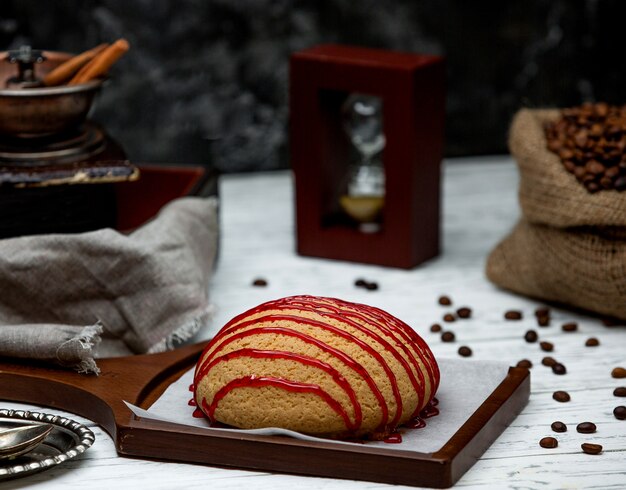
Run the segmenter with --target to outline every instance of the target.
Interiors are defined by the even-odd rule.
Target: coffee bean
[[[525,368],[529,369],[532,368],[532,363],[530,360],[526,359],[523,359],[519,361],[516,366],[521,368]]]
[[[540,348],[544,351],[549,352],[553,351],[554,347],[555,346],[551,343],[546,341],[542,341],[541,343],[540,341]]]
[[[442,319],[443,319],[443,321],[450,323],[450,322],[454,322],[456,321],[456,317],[452,314],[445,314]]]
[[[266,280],[262,278],[258,278],[253,281],[252,285],[258,287],[266,287],[268,284],[267,280]]]
[[[557,363],[557,362],[554,358],[547,356],[542,359],[542,364],[545,366],[551,367]]]
[[[565,332],[573,332],[577,330],[578,328],[578,324],[574,322],[569,322],[571,323],[566,323],[561,326],[562,330]]]
[[[595,455],[596,455],[602,452],[603,448],[602,445],[589,443],[584,443],[580,445],[583,451],[584,452],[588,454]]]
[[[562,402],[569,402],[571,398],[569,394],[567,392],[563,391],[555,391],[552,396],[555,401]]]
[[[442,330],[442,326],[439,324],[434,324],[430,326],[430,331],[436,333],[441,331]]]
[[[573,173],[577,179],[577,180],[582,181],[586,174],[586,171],[584,167],[578,166],[574,168]]]
[[[596,432],[596,426],[594,423],[590,422],[583,422],[578,424],[576,428],[577,432],[581,433],[588,434]]]
[[[532,330],[528,330],[525,335],[524,337],[525,341],[529,343],[533,343],[537,341],[538,339],[538,335],[536,331]]]
[[[372,291],[380,289],[378,283],[368,281],[362,278],[358,278],[360,279],[355,280],[354,285],[357,287],[359,287]]]
[[[599,103],[589,104],[562,110],[560,118],[546,125],[545,130],[547,148],[559,156],[566,171],[574,174],[579,182],[583,183],[588,191],[592,193],[605,189],[626,190],[626,175],[619,176],[615,169],[620,162],[624,148],[624,127],[626,127],[626,110],[622,107]]]
[[[441,305],[446,306],[450,306],[452,303],[451,298],[445,295],[443,295],[439,297],[438,302]]]
[[[587,131],[583,130],[579,130],[574,136],[574,140],[575,142],[578,147],[583,147],[586,145],[588,136]]]
[[[589,134],[594,137],[598,137],[602,135],[603,133],[603,126],[600,124],[596,123],[592,125],[590,129]]]
[[[504,317],[507,320],[520,320],[524,317],[523,316],[522,312],[517,310],[510,310],[505,312]]]
[[[615,180],[614,186],[617,191],[622,191],[626,189],[626,178],[625,176],[621,176]]]
[[[566,373],[566,367],[562,364],[557,362],[551,366],[551,368],[554,374],[559,375],[565,375]]]
[[[608,190],[613,188],[614,186],[613,181],[611,178],[607,177],[601,177],[599,183],[602,188]]]
[[[552,449],[557,447],[558,445],[558,441],[553,437],[545,437],[541,439],[539,443],[542,448],[547,448]]]
[[[551,424],[551,429],[555,432],[561,433],[567,431],[567,427],[565,423],[558,421],[556,421]]]
[[[592,174],[597,175],[603,174],[606,169],[601,163],[595,160],[591,160],[586,163],[585,168],[587,172]]]
[[[454,342],[455,340],[455,335],[453,332],[449,331],[444,331],[441,336],[441,340],[444,342]]]
[[[620,320],[619,318],[607,317],[603,317],[602,320],[602,324],[606,327],[616,327],[620,325],[626,325],[626,321],[625,323],[624,320]],[[624,167],[626,170],[626,162],[624,162]]]
[[[614,408],[613,413],[616,419],[621,420],[625,420],[626,418],[626,406],[618,406]]]
[[[563,150],[561,150],[562,146],[562,142],[561,142],[557,140],[551,140],[549,141],[548,142],[548,147],[552,152],[557,153],[563,158],[562,153]]]
[[[587,107],[591,107],[597,116],[604,117],[606,117],[609,112],[610,108],[608,104],[603,102],[599,102],[594,105],[592,104],[591,104]]]
[[[614,378],[620,379],[622,378],[626,378],[626,369],[622,367],[615,367],[611,372],[611,376]]]
[[[535,316],[539,318],[539,317],[543,317],[551,315],[550,314],[550,309],[546,307],[540,307],[535,310]]]
[[[618,387],[613,391],[613,395],[617,397],[626,397],[626,387]]]
[[[584,346],[591,347],[599,346],[599,340],[596,338],[592,337],[588,339],[587,339]]]
[[[472,351],[469,347],[465,346],[461,346],[458,350],[458,354],[463,357],[468,357],[472,356]]]
[[[604,174],[606,178],[612,179],[616,178],[619,174],[620,170],[619,171],[619,167],[615,166],[616,167],[611,167],[606,170],[605,174]]]
[[[585,187],[589,193],[593,194],[599,191],[600,189],[600,185],[594,181],[588,181],[586,182],[585,183]],[[589,174],[588,173],[585,177],[589,176]],[[585,179],[584,177],[583,180]]]
[[[456,313],[459,318],[466,319],[471,317],[472,310],[470,308],[466,307],[462,307],[462,308],[457,309]]]
[[[537,322],[538,326],[542,327],[546,327],[549,326],[550,322],[550,317],[548,316],[541,316],[537,317]]]

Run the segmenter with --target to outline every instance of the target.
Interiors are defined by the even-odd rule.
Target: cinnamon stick
[[[89,62],[69,81],[68,85],[73,85],[85,83],[98,77],[106,73],[111,66],[129,49],[129,43],[124,39],[119,39],[101,52]]]
[[[110,45],[108,43],[104,43],[71,58],[58,66],[44,77],[43,84],[47,86],[54,86],[62,84],[69,80],[85,65]]]

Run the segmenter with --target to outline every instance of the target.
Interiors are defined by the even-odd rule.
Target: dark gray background
[[[506,131],[512,115],[520,106],[568,106],[592,99],[625,104],[626,64],[624,25],[626,2],[619,0],[536,0],[501,2],[452,0],[359,0],[288,1],[284,0],[119,0],[61,1],[1,0],[0,5],[0,45],[5,49],[28,43],[37,48],[79,52],[102,42],[124,37],[131,41],[131,51],[117,64],[93,114],[125,148],[133,161],[206,163],[228,172],[287,167],[288,61],[290,53],[320,43],[333,42],[442,55],[447,57],[448,75],[446,150],[447,156],[506,153]]]

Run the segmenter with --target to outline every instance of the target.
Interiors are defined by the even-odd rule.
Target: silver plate
[[[0,481],[26,476],[60,464],[81,454],[91,446],[95,439],[93,432],[82,424],[60,416],[36,412],[0,409],[0,428],[8,428],[31,423],[46,423],[53,424],[54,428],[41,444],[28,453],[11,460],[0,461]]]

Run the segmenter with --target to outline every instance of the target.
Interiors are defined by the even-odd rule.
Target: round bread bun
[[[279,427],[307,434],[329,437],[361,437],[380,438],[394,430],[398,426],[416,417],[434,396],[439,384],[439,368],[429,347],[407,324],[378,308],[332,298],[308,296],[292,296],[264,303],[234,318],[226,324],[207,346],[201,356],[195,371],[195,400],[209,420],[244,429]]]

